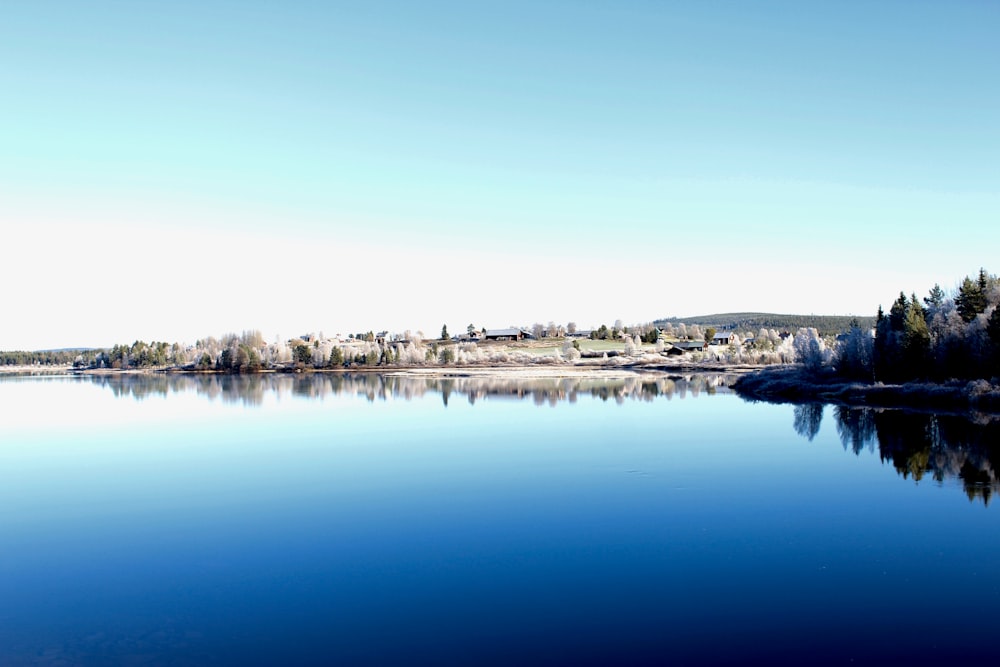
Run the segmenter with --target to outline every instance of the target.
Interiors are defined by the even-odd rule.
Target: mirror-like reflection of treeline
[[[370,401],[394,399],[410,399],[439,394],[445,405],[459,397],[473,404],[486,398],[507,398],[532,401],[538,405],[554,405],[562,401],[574,402],[582,396],[621,403],[627,400],[682,399],[701,395],[728,392],[733,376],[725,374],[647,375],[612,378],[579,376],[574,377],[523,378],[507,376],[414,376],[365,374],[256,375],[245,376],[223,375],[108,375],[92,376],[92,381],[113,391],[116,396],[142,399],[151,396],[166,396],[171,393],[193,391],[208,398],[251,406],[260,405],[268,394],[321,398],[336,395],[363,396]]]
[[[950,479],[959,479],[970,500],[979,499],[988,505],[994,493],[1000,490],[1000,421],[984,417],[970,419],[963,416],[909,412],[898,410],[836,406],[834,410],[837,430],[845,450],[859,454],[865,450],[877,452],[883,462],[891,464],[902,477],[919,482],[925,479],[931,479],[940,483]],[[810,440],[818,433],[824,410],[822,404],[804,404],[795,407],[794,425],[797,432]]]

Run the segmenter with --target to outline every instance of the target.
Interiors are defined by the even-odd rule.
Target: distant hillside
[[[852,320],[856,318],[863,328],[872,328],[876,319],[872,316],[865,317],[848,315],[840,316],[779,314],[746,312],[704,315],[684,318],[664,318],[653,321],[656,326],[663,326],[668,322],[676,326],[683,323],[687,326],[696,325],[703,327],[714,327],[720,330],[733,330],[757,332],[761,327],[793,332],[802,327],[816,328],[821,335],[834,335],[847,330]]]

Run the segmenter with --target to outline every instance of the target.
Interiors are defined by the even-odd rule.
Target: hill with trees
[[[693,325],[703,328],[713,327],[721,331],[756,331],[761,328],[774,329],[794,332],[801,328],[816,329],[821,336],[836,335],[849,330],[853,323],[865,328],[872,328],[876,322],[874,317],[815,315],[778,314],[754,312],[735,313],[713,314],[682,318],[666,318],[655,320],[654,325],[663,328],[669,323],[675,326],[682,324],[689,327]]]

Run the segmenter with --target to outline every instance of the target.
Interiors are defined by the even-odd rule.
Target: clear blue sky
[[[259,327],[268,339],[313,331],[422,330],[575,321],[581,326],[735,310],[869,314],[903,290],[923,292],[938,281],[946,288],[981,266],[1000,272],[1000,29],[1000,4],[989,2],[732,2],[278,3],[268,2],[39,2],[5,6],[0,27],[0,213],[3,227],[1,349],[93,345],[144,339],[184,340]]]

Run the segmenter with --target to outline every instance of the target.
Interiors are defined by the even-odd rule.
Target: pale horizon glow
[[[991,266],[1000,243],[1000,79],[999,7],[990,3],[845,5],[841,3],[584,4],[515,2],[493,7],[444,2],[288,6],[178,2],[162,7],[44,1],[7,7],[0,33],[4,103],[0,108],[0,218],[3,222],[0,273],[5,295],[0,350],[105,346],[142,339],[192,343],[199,338],[258,328],[268,341],[309,333],[346,334],[370,330],[449,332],[571,320],[583,328],[725,312],[871,315],[902,291],[924,295],[936,282],[949,291],[963,276]]]

